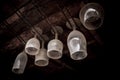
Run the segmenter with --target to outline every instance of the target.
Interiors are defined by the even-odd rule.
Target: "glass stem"
[[[37,38],[37,34],[36,35],[35,33],[34,38]]]
[[[73,30],[76,30],[76,27],[73,27]]]
[[[44,43],[45,43],[43,39],[42,41],[42,48],[44,48]]]
[[[58,33],[55,33],[55,39],[58,39]]]

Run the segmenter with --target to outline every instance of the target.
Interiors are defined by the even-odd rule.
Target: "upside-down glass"
[[[94,30],[99,28],[99,26],[100,28],[103,23],[104,15],[103,16],[104,12],[104,11],[102,7],[102,6],[96,3],[89,3],[84,6],[83,7],[80,11],[79,16],[81,21],[85,28],[87,28],[89,30]]]
[[[25,52],[30,55],[34,55],[38,54],[40,47],[40,43],[38,39],[36,38],[31,38],[31,40],[30,38],[26,44],[25,48]]]
[[[58,39],[54,39],[52,40],[48,43],[48,45],[47,56],[52,59],[60,59],[62,56],[63,47],[63,43],[59,40]]]
[[[17,56],[14,63],[12,68],[12,72],[17,73],[15,74],[20,74],[24,73],[25,68],[28,60],[28,56],[27,55],[24,51],[19,54]]]
[[[70,57],[74,60],[81,60],[87,57],[87,46],[85,37],[80,31],[74,30],[71,32],[70,33],[68,36],[67,41],[67,45],[70,53]]]
[[[49,62],[49,59],[47,55],[47,50],[45,48],[41,48],[39,51],[39,53],[35,55],[35,65],[40,66],[47,66]]]

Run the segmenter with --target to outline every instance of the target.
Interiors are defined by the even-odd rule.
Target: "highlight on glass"
[[[25,68],[28,60],[28,58],[27,54],[23,51],[24,52],[19,53],[16,58],[13,65],[12,69],[12,73],[13,72],[17,74],[21,74],[24,73]]]
[[[71,32],[70,33],[68,36],[67,41],[67,45],[70,53],[70,57],[74,60],[81,60],[87,57],[87,46],[85,37],[81,32],[77,30],[74,30]]]
[[[103,13],[104,15],[104,11],[102,6],[97,3],[89,3],[85,5],[84,5],[82,9],[80,10],[79,17],[82,23],[86,29],[91,30],[95,30],[99,28],[99,26],[100,28],[103,23],[104,17]]]

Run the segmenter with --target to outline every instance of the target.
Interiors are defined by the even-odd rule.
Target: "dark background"
[[[105,1],[103,0],[64,0],[58,1],[59,5],[63,9],[67,7],[70,11],[71,9],[71,16],[74,17],[79,18],[79,12],[82,6],[81,2],[85,2],[83,3],[86,4],[90,2],[95,2],[100,4],[103,8],[105,13],[104,14],[104,20],[103,24],[99,29],[92,31],[90,31],[83,27],[81,28],[76,28],[79,30],[84,34],[86,38],[88,43],[91,41],[94,41],[88,45],[87,48],[88,56],[86,59],[79,61],[75,61],[70,58],[67,46],[66,45],[67,36],[71,30],[69,29],[65,26],[65,22],[68,20],[66,18],[63,14],[61,15],[58,14],[62,12],[60,10],[57,6],[56,8],[57,0],[39,0],[38,3],[45,12],[47,16],[50,20],[53,25],[61,25],[64,31],[63,35],[60,35],[59,38],[64,44],[64,50],[63,57],[62,58],[58,60],[54,60],[50,59],[50,63],[48,66],[44,67],[38,67],[34,65],[34,57],[28,55],[29,59],[24,73],[20,75],[16,74],[14,74],[11,70],[15,59],[18,53],[19,54],[24,48],[24,44],[17,38],[21,38],[25,41],[29,40],[34,35],[30,33],[31,27],[22,19],[23,18],[27,18],[28,22],[35,26],[39,27],[43,30],[43,34],[45,34],[49,36],[50,40],[54,38],[54,36],[50,31],[51,27],[45,22],[44,22],[46,18],[42,18],[41,16],[37,14],[36,8],[32,6],[32,1],[38,1],[36,0],[1,0],[0,3],[0,73],[2,74],[3,80],[24,80],[28,79],[35,80],[46,80],[50,79],[55,80],[65,80],[63,79],[70,80],[74,80],[79,79],[77,80],[84,79],[102,79],[107,76],[108,72],[112,69],[108,69],[110,62],[114,64],[115,63],[110,60],[108,60],[112,57],[106,55],[110,55],[108,51],[111,50],[111,53],[112,52],[111,48],[109,43],[114,39],[108,36],[110,35],[113,36],[111,27],[104,24],[110,20],[105,21],[107,20],[106,15],[108,9],[105,8]],[[17,11],[24,7],[24,11],[22,12],[22,18],[20,16],[17,20],[16,16],[10,19],[11,16]],[[68,18],[69,17],[70,17],[67,12],[66,14]],[[10,24],[6,24],[6,20],[8,23]],[[47,46],[47,43],[44,45]],[[9,21],[13,20],[13,22]],[[106,48],[106,47],[110,47],[110,48]]]

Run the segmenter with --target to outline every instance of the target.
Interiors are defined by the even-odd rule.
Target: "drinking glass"
[[[101,5],[100,5],[96,3],[89,3],[84,6],[83,7],[80,11],[79,16],[82,23],[86,29],[91,30],[95,30],[99,28],[99,26],[100,28],[103,23],[104,15],[104,11]]]
[[[25,52],[30,55],[34,55],[38,54],[40,47],[40,43],[38,39],[34,37],[34,38],[29,39],[25,46]]]
[[[62,56],[63,47],[63,43],[59,40],[58,39],[55,39],[51,40],[48,44],[47,56],[50,58],[55,59],[60,59]]]
[[[49,59],[47,55],[47,50],[45,48],[41,48],[39,51],[39,53],[35,55],[35,65],[40,66],[47,66],[49,62]]]
[[[87,46],[85,37],[80,31],[74,30],[71,32],[70,33],[68,36],[67,41],[67,45],[70,53],[70,57],[74,60],[81,60],[87,57]]]
[[[28,58],[27,54],[23,51],[24,52],[19,53],[16,58],[12,68],[12,72],[16,73],[17,74],[22,74],[24,72],[28,59]]]

